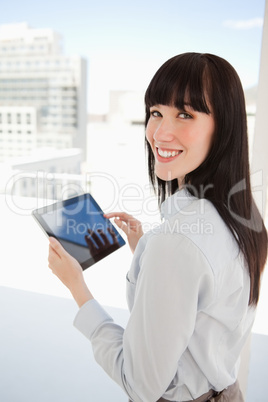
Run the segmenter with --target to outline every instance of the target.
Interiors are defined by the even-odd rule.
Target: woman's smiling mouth
[[[158,159],[161,161],[161,159],[164,159],[166,161],[171,160],[175,158],[184,151],[180,150],[171,150],[163,149],[156,147],[156,151]]]

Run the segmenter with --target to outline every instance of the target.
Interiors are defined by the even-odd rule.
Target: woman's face
[[[146,137],[150,145],[155,158],[155,173],[157,177],[165,181],[177,179],[180,186],[183,183],[185,175],[196,169],[207,157],[211,147],[215,124],[212,115],[194,111],[190,106],[185,105],[184,110],[179,110],[175,107],[160,104],[150,107],[150,117],[146,129]]]

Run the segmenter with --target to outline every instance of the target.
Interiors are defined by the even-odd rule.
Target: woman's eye
[[[191,115],[185,112],[181,113],[180,112],[179,117],[180,117],[184,119],[190,119],[193,117]]]
[[[151,116],[156,117],[161,117],[161,113],[156,110],[153,110],[150,112]]]

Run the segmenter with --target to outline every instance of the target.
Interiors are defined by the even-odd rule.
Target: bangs
[[[208,114],[211,113],[207,103],[209,100],[209,95],[208,80],[206,79],[207,73],[206,63],[199,53],[186,53],[175,57],[174,57],[169,60],[158,70],[150,83],[145,95],[145,102],[147,111],[152,106],[160,104],[169,106],[173,106],[183,111],[186,104],[194,110]]]

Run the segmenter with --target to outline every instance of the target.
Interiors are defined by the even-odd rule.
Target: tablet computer
[[[126,243],[110,220],[104,217],[102,210],[90,193],[86,193],[66,200],[60,201],[44,207],[36,209],[31,213],[47,235],[55,237],[60,242],[67,252],[73,256],[80,264],[83,270],[91,266],[98,261],[102,259],[121,247]]]

